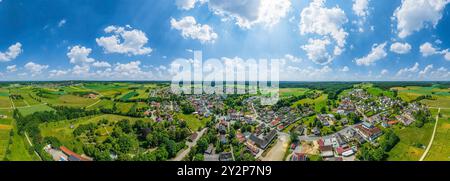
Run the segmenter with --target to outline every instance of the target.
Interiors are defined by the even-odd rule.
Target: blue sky
[[[202,51],[204,60],[210,58],[229,59],[283,59],[280,76],[282,80],[314,81],[319,80],[450,80],[450,33],[449,0],[327,0],[231,0],[227,1],[211,0],[163,0],[157,1],[135,0],[108,0],[102,1],[80,0],[0,0],[0,80],[171,80],[171,61],[177,58],[193,58],[192,50]]]

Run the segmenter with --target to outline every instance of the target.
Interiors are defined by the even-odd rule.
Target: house
[[[237,140],[241,143],[243,143],[246,139],[245,135],[239,132],[239,133],[236,134],[236,136]]]
[[[254,142],[251,141],[247,141],[245,144],[248,151],[249,150],[254,156],[258,154],[260,150],[259,150],[255,144],[254,146]]]
[[[196,132],[192,134],[191,135],[188,140],[191,142],[195,142],[193,141],[197,138],[198,134]]]
[[[152,113],[150,109],[144,112],[144,116],[151,116]]]
[[[382,131],[377,127],[372,126],[374,125],[364,124],[358,125],[355,127],[357,132],[365,139],[369,141],[373,141],[377,138],[382,135]]]
[[[291,161],[307,161],[307,155],[302,153],[294,153],[291,158]]]
[[[328,157],[330,158],[325,158],[324,161],[343,161],[342,157]]]
[[[68,161],[68,156],[63,153],[62,151],[55,149],[52,148],[51,145],[48,145],[44,147],[44,149],[47,153],[51,155],[54,161]]]
[[[222,152],[224,153],[220,153],[219,156],[219,161],[233,161],[232,154],[229,152]]]
[[[217,154],[204,154],[204,161],[219,161],[219,155]]]
[[[321,156],[325,158],[330,157],[334,157],[333,147],[331,146],[322,146],[320,147],[321,155]]]
[[[332,124],[334,124],[334,123],[336,120],[334,116],[335,115],[329,114],[319,114],[318,113],[317,118],[324,126],[328,126]]]
[[[316,136],[320,136],[321,133],[319,128],[318,127],[314,127],[312,130],[312,133]]]
[[[85,97],[92,99],[98,98],[97,97],[97,95],[92,93],[89,94]]]
[[[267,147],[273,140],[276,136],[277,135],[277,131],[274,129],[272,129],[267,135],[261,138],[253,134],[250,136],[250,140],[252,140],[256,145],[262,149],[266,149]]]
[[[91,161],[94,159],[90,158],[86,157],[87,156],[82,156],[72,151],[64,146],[61,146],[60,149],[62,152],[68,156],[68,161]]]
[[[227,141],[226,135],[221,134],[220,137],[220,142],[223,144],[227,144],[228,140]]]
[[[226,134],[227,130],[227,129],[223,124],[219,124],[218,127],[218,132],[223,135]]]
[[[214,150],[214,145],[213,144],[209,144],[208,148],[206,149],[204,153],[209,155],[213,154]]]

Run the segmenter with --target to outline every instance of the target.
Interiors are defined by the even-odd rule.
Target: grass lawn
[[[194,115],[190,114],[190,115],[181,114],[177,114],[178,118],[183,120],[186,121],[187,125],[191,130],[195,132],[196,131],[200,128],[201,128],[205,127],[207,122],[212,119],[210,118],[212,117],[206,118],[204,118],[200,120]]]
[[[391,98],[395,97],[394,96],[393,92],[389,91],[386,91],[381,89],[377,87],[369,87],[367,90],[369,94],[377,96],[381,96],[382,95],[387,96]]]
[[[442,116],[439,120],[437,128],[435,137],[432,145],[425,160],[430,161],[450,161],[450,144],[449,146],[450,140],[450,110],[441,110],[441,114]],[[435,112],[434,116],[434,118],[436,114]]]
[[[134,121],[139,120],[150,121],[150,119],[140,118],[132,118],[124,116],[114,115],[101,115],[99,116],[93,116],[84,118],[55,122],[40,124],[39,127],[41,131],[41,135],[44,137],[53,136],[59,139],[63,145],[73,150],[81,153],[82,149],[83,143],[74,138],[73,131],[70,127],[72,124],[76,129],[80,124],[96,123],[103,119],[107,119],[110,123],[113,122],[117,122],[124,119],[127,119],[133,122]],[[106,138],[106,136],[100,136],[99,139],[102,140]],[[106,129],[111,132],[111,128]]]
[[[389,152],[389,156],[388,160],[393,161],[418,161],[426,149],[415,147],[414,144],[421,144],[427,146],[430,140],[432,132],[433,132],[434,122],[426,123],[422,128],[418,128],[413,125],[407,127],[403,127],[399,125],[392,128],[397,136],[400,138],[400,142]]]
[[[281,88],[280,91],[280,95],[281,97],[298,96],[303,95],[310,89],[302,88]]]
[[[320,112],[321,108],[326,106],[327,98],[328,100],[328,95],[326,94],[322,94],[321,96],[315,99],[309,99],[311,98],[303,99],[298,101],[293,104],[293,107],[297,106],[299,104],[309,103],[310,104],[315,104],[315,110],[316,112]]]
[[[41,105],[35,105],[28,107],[19,108],[20,113],[24,116],[26,116],[32,114],[36,112],[45,111],[50,111],[54,110],[50,107],[44,104],[39,104]]]

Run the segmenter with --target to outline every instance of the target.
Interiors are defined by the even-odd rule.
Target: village
[[[384,134],[382,130],[397,124],[410,125],[415,121],[413,113],[427,107],[414,103],[406,103],[398,99],[393,99],[386,96],[372,96],[362,89],[353,89],[341,97],[338,106],[329,113],[318,113],[309,105],[300,106],[296,108],[285,106],[275,110],[271,107],[258,105],[258,97],[247,97],[242,100],[242,104],[236,108],[228,107],[227,111],[223,113],[224,104],[224,97],[213,95],[188,95],[187,100],[191,101],[196,116],[205,118],[213,117],[215,124],[211,129],[216,129],[217,137],[221,146],[229,149],[219,149],[223,152],[216,153],[218,144],[210,143],[203,156],[205,161],[217,161],[236,160],[236,153],[250,153],[255,160],[262,160],[264,153],[276,146],[275,142],[280,141],[277,137],[292,137],[287,148],[289,155],[285,156],[283,160],[303,161],[316,159],[330,161],[350,161],[357,160],[355,156],[360,146],[365,143],[377,145],[377,139]],[[300,124],[304,118],[312,118],[320,123],[312,125]],[[334,128],[332,132],[324,134],[320,131],[325,128],[334,127],[340,124],[338,131]],[[285,129],[294,124],[298,124],[288,131]],[[198,139],[195,132],[191,141]],[[179,111],[178,104],[165,107],[175,107]],[[240,152],[236,152],[236,148],[244,148]],[[163,119],[165,117],[159,117],[155,120]],[[311,154],[314,158],[308,158]],[[292,138],[293,134],[297,138]]]

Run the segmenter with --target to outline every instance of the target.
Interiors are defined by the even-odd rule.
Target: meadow
[[[54,109],[45,104],[38,104],[40,105],[35,105],[27,107],[23,107],[19,108],[18,109],[23,116],[26,116],[32,114],[36,112],[47,111],[53,111]]]
[[[181,114],[177,114],[177,116],[180,120],[184,120],[191,131],[196,131],[200,128],[205,126],[207,122],[211,120],[211,117],[204,119],[198,119],[195,115],[189,114],[191,115]]]
[[[280,91],[280,96],[282,97],[299,96],[303,95],[310,89],[302,88],[281,88]]]

